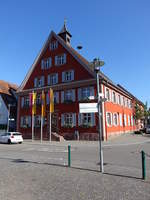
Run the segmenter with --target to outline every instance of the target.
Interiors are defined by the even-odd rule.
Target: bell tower
[[[72,36],[67,29],[66,24],[66,20],[64,20],[64,24],[61,30],[58,34],[68,45],[70,45],[70,41]]]

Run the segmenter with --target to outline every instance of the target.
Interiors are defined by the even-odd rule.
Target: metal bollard
[[[71,167],[71,147],[72,146],[68,145],[68,167]]]
[[[142,179],[145,180],[146,178],[146,166],[145,157],[145,153],[142,149],[141,153],[142,159]]]

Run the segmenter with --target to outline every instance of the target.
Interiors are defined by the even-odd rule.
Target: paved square
[[[62,200],[81,199],[97,200],[101,199],[108,200],[106,199],[115,200],[126,200],[128,199],[139,200],[143,199],[148,200],[150,199],[150,158],[147,156],[147,177],[146,181],[141,180],[141,158],[140,151],[143,149],[150,156],[150,137],[129,135],[119,137],[108,142],[103,142],[104,158],[104,167],[105,173],[103,174],[99,173],[99,150],[98,142],[64,142],[60,143],[54,142],[50,143],[45,141],[41,144],[37,141],[33,142],[27,141],[20,145],[10,145],[0,144],[0,199],[5,200],[49,200],[47,199],[56,200],[60,199]],[[67,165],[67,148],[68,144],[71,144],[71,168],[66,167]]]

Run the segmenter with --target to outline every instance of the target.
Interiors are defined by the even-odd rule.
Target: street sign
[[[82,113],[93,113],[98,112],[98,108],[97,103],[79,103],[79,112]]]

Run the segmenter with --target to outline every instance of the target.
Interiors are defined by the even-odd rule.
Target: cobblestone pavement
[[[52,142],[50,145],[47,141],[41,144],[37,141],[33,142],[27,141],[20,145],[8,145],[0,144],[0,199],[5,200],[59,200],[57,199],[66,200],[102,200],[150,200],[150,159],[147,157],[147,178],[145,182],[141,178],[141,157],[140,152],[142,149],[149,154],[150,150],[149,146],[150,142],[148,137],[131,135],[128,135],[119,137],[103,143],[104,157],[104,174],[99,173],[99,157],[98,142],[66,142],[60,143]],[[67,144],[71,144],[72,168],[67,167]]]

